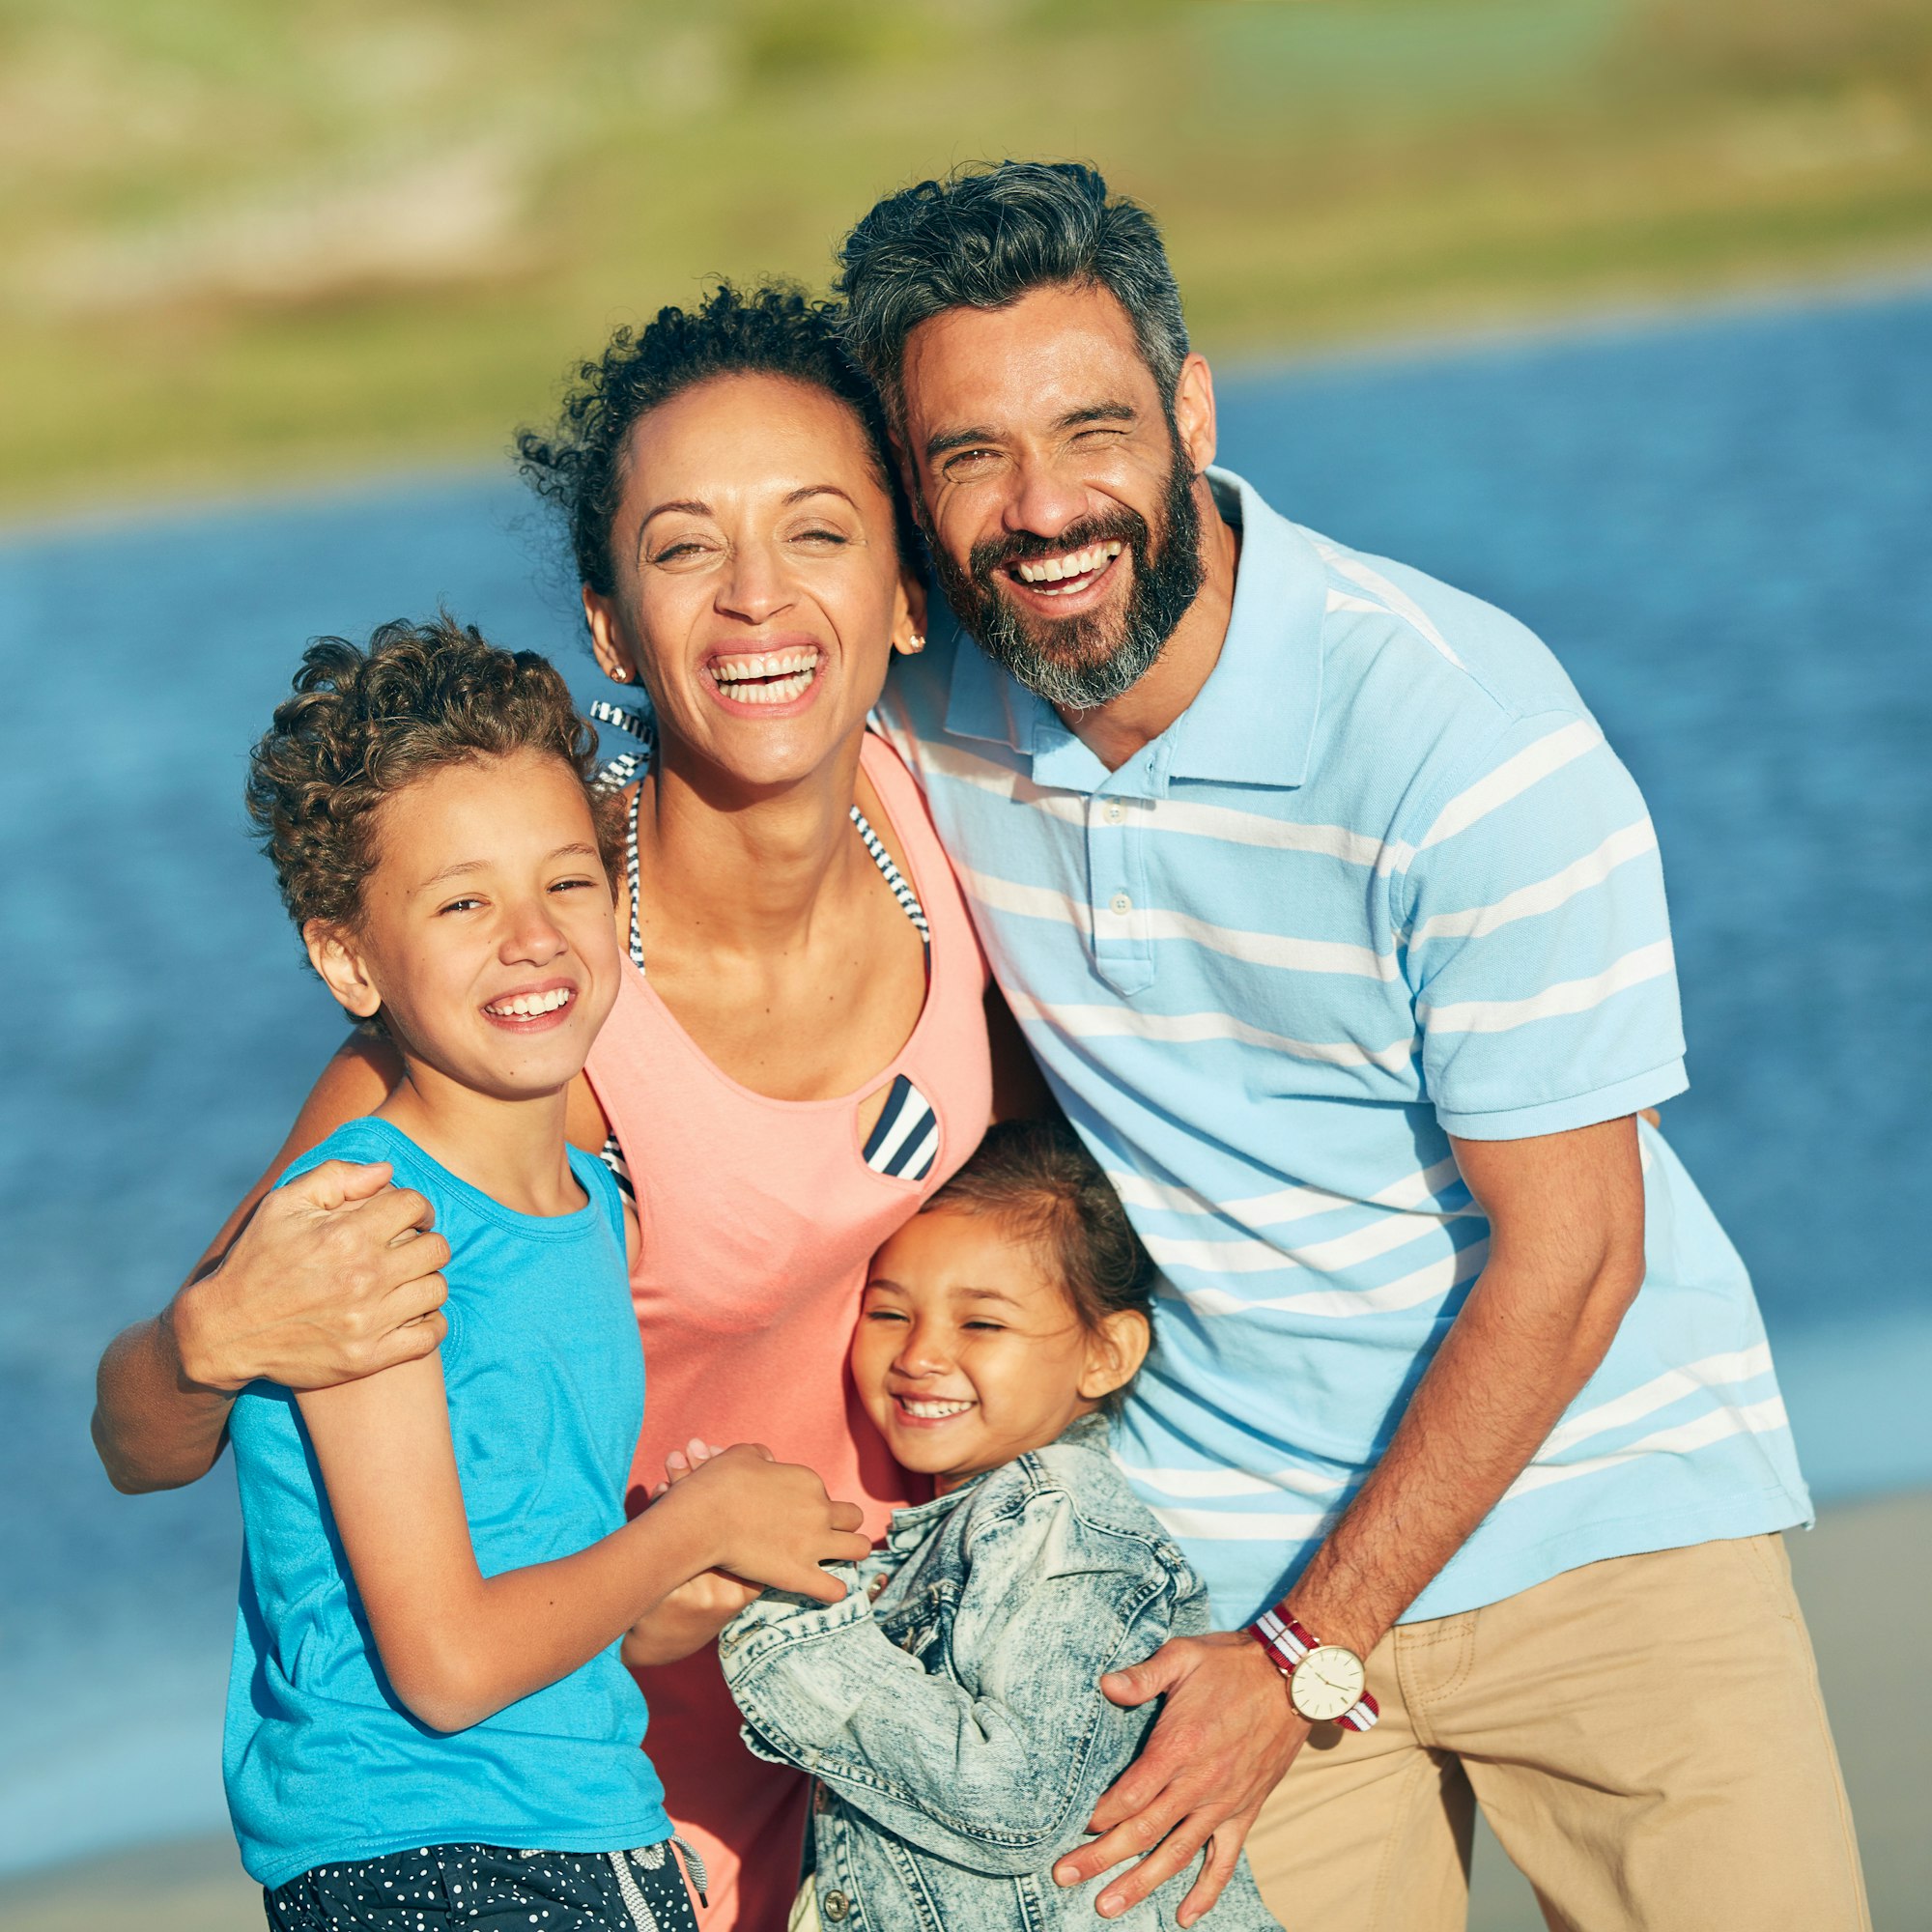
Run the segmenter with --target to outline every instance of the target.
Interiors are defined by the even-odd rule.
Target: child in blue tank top
[[[446,1245],[446,1338],[431,1355],[326,1391],[254,1383],[235,1405],[232,1427],[244,1525],[244,1553],[223,1766],[237,1836],[276,1932],[491,1924],[696,1928],[683,1868],[642,1737],[647,1714],[617,1649],[628,1628],[713,1571],[837,1601],[843,1589],[817,1565],[866,1552],[856,1508],[829,1501],[815,1475],[742,1446],[724,1453],[628,1523],[622,1495],[642,1415],[645,1381],[625,1267],[637,1222],[603,1164],[565,1144],[565,1094],[617,992],[619,967],[603,809],[586,784],[591,743],[555,670],[534,654],[505,654],[448,621],[383,626],[364,651],[336,639],[318,641],[252,759],[247,800],[314,967],[345,1009],[387,1033],[407,1071],[377,1115],[343,1125],[283,1179],[330,1159],[386,1162]]]

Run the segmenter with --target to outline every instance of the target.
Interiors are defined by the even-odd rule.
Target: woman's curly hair
[[[554,755],[585,784],[607,870],[611,872],[619,835],[610,800],[591,791],[596,731],[578,715],[563,678],[546,659],[532,652],[510,652],[489,644],[477,630],[441,613],[429,623],[391,621],[375,629],[365,649],[333,636],[310,642],[289,696],[250,754],[246,808],[275,871],[285,906],[299,931],[311,919],[355,923],[364,882],[378,861],[376,811],[384,800],[435,768],[527,751]]]
[[[770,281],[745,293],[724,281],[692,311],[667,305],[642,330],[617,329],[600,357],[578,364],[554,428],[519,431],[513,445],[517,467],[528,486],[564,521],[580,581],[606,597],[614,590],[615,573],[610,539],[626,483],[628,438],[641,417],[689,388],[722,376],[770,375],[821,390],[849,408],[864,431],[879,481],[893,502],[900,554],[909,561],[917,556],[917,534],[897,481],[885,418],[876,391],[843,348],[839,306],[811,300],[791,285]]]

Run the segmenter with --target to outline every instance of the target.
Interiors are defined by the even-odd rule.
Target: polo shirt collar
[[[1326,575],[1307,537],[1233,471],[1210,468],[1208,474],[1224,518],[1241,530],[1242,545],[1229,627],[1216,667],[1186,711],[1130,765],[1148,764],[1162,791],[1169,777],[1279,787],[1300,785],[1307,776],[1320,705]],[[956,622],[958,633],[946,723],[949,734],[999,743],[1033,760],[1036,781],[1070,788],[1094,790],[1108,777],[1104,766],[1065,725],[1051,706],[992,663]]]

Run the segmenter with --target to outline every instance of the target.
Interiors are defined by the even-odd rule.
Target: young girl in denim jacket
[[[565,1144],[565,1094],[615,995],[620,968],[602,810],[585,782],[592,744],[556,671],[536,655],[505,653],[447,620],[383,626],[367,649],[320,640],[252,759],[248,802],[315,969],[352,1015],[380,1022],[404,1060],[404,1080],[371,1118],[347,1122],[291,1167],[387,1162],[398,1188],[356,1208],[446,1244],[446,1337],[422,1358],[323,1391],[250,1383],[232,1410],[245,1551],[223,1755],[228,1796],[246,1868],[263,1884],[274,1932],[433,1932],[449,1925],[695,1932],[696,1922],[644,1734],[644,1700],[617,1656],[622,1634],[646,1610],[669,1616],[714,1566],[828,1599],[842,1591],[818,1563],[865,1551],[856,1507],[830,1502],[816,1475],[739,1446],[628,1523],[623,1495],[643,1406],[643,1376],[624,1261],[637,1228],[608,1170]]]
[[[1055,1861],[1082,1842],[1095,1803],[1136,1755],[1156,1711],[1116,1707],[1096,1688],[1103,1672],[1141,1662],[1170,1637],[1210,1629],[1207,1591],[1107,1457],[1106,1406],[1133,1378],[1148,1350],[1151,1268],[1108,1182],[1068,1128],[1028,1122],[994,1127],[977,1154],[874,1259],[850,1358],[856,1392],[903,1465],[935,1478],[935,1498],[895,1514],[885,1548],[858,1565],[855,1588],[837,1605],[767,1592],[733,1620],[720,1643],[750,1747],[816,1776],[811,1873],[792,1917],[795,1930],[1030,1932],[1044,1926],[1174,1928],[1198,1865],[1113,1922],[1094,1916],[1100,1881],[1064,1890],[1049,1876]],[[1278,1932],[1243,1861],[1219,1901],[1199,1922],[1222,1932]]]

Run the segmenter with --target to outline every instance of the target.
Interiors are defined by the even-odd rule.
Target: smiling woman
[[[872,1535],[915,1492],[852,1393],[844,1365],[868,1259],[965,1161],[997,1108],[1035,1112],[1044,1092],[988,979],[962,899],[910,774],[867,724],[894,652],[921,648],[921,592],[876,400],[840,351],[832,314],[775,288],[664,315],[583,368],[554,431],[519,440],[525,472],[566,522],[599,664],[650,696],[655,740],[643,777],[615,800],[624,842],[615,907],[597,905],[614,985],[587,933],[573,966],[528,956],[501,976],[472,961],[464,935],[491,883],[437,874],[465,860],[462,780],[440,789],[434,853],[403,835],[421,869],[395,912],[435,933],[428,953],[472,995],[446,1051],[548,1056],[607,1003],[610,1014],[566,1095],[570,1141],[609,1159],[633,1190],[640,1233],[629,1288],[648,1355],[650,1400],[629,1484],[639,1511],[689,1439],[762,1442],[859,1504]],[[231,1391],[264,1376],[297,1389],[324,1389],[365,1371],[368,1347],[431,1347],[398,1340],[388,1249],[358,1248],[353,1216],[317,1214],[297,1181],[217,1237],[218,1271],[182,1291],[164,1320],[128,1331],[103,1364],[97,1435],[116,1479],[130,1489],[194,1479],[214,1460]],[[708,1931],[782,1926],[796,1887],[807,1780],[746,1751],[712,1645],[738,1585],[676,1601],[639,1664],[668,1813],[710,1868]],[[324,1072],[270,1177],[348,1120],[388,1106],[402,1068],[390,1044],[358,1035]],[[345,930],[338,968],[354,1012],[381,1009],[406,1034],[413,992],[367,931]]]

